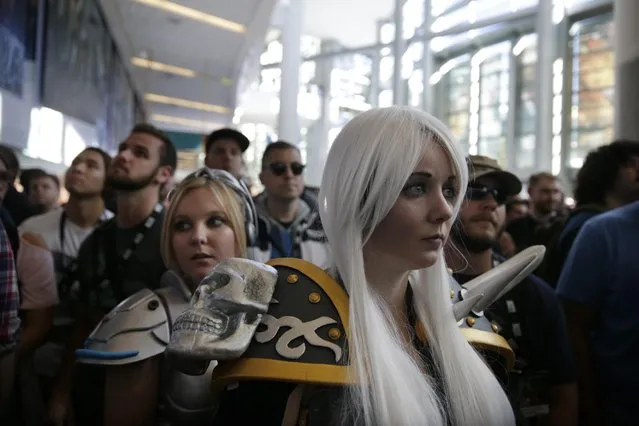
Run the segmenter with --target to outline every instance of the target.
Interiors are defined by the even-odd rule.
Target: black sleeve
[[[571,383],[576,381],[576,370],[565,319],[559,300],[550,286],[542,280],[534,276],[529,279],[531,284],[529,288],[537,293],[535,298],[531,295],[529,301],[539,301],[529,305],[529,320],[539,325],[539,329],[532,332],[536,338],[533,347],[538,357],[540,366],[548,370],[549,385],[559,385]]]
[[[98,262],[96,250],[97,241],[95,231],[84,240],[79,249],[76,260],[77,268],[74,272],[69,272],[68,277],[65,277],[70,287],[71,299],[75,302],[79,303],[85,306],[90,306],[97,303],[96,290],[99,283],[95,282],[98,269]]]

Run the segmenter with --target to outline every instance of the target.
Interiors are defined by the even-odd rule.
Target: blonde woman
[[[106,365],[104,420],[105,426],[173,424],[178,425],[204,424],[213,417],[214,406],[211,401],[207,378],[191,378],[175,371],[164,358],[163,353],[169,339],[172,322],[187,307],[193,291],[214,266],[224,259],[246,257],[247,247],[255,237],[256,213],[249,193],[245,185],[227,172],[203,168],[184,179],[169,195],[169,203],[162,229],[162,257],[169,271],[163,278],[163,289],[156,291],[144,290],[128,298],[106,316],[90,336],[85,349],[78,351],[79,362]]]

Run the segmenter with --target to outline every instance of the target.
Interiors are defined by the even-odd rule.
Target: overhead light
[[[145,100],[152,102],[188,108],[209,112],[213,112],[223,114],[232,113],[231,109],[226,107],[194,101],[151,93],[145,94]]]
[[[222,126],[218,123],[204,121],[189,119],[184,118],[159,114],[154,114],[150,117],[152,121],[164,123],[169,124],[173,124],[202,129],[210,129],[220,127]]]
[[[196,72],[192,70],[171,65],[153,61],[139,57],[132,57],[132,63],[136,66],[143,68],[147,68],[156,71],[174,74],[190,78],[196,77]]]
[[[243,25],[191,8],[166,0],[134,0],[135,2],[149,6],[158,8],[174,14],[182,16],[224,29],[230,31],[238,33],[245,33],[246,29]]]

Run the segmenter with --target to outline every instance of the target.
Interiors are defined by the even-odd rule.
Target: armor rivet
[[[337,328],[332,328],[328,331],[328,335],[330,339],[334,340],[338,340],[341,336],[341,331]]]
[[[476,319],[472,317],[467,317],[466,320],[466,322],[469,327],[473,327],[475,325],[476,321]]]
[[[491,327],[492,327],[493,332],[498,333],[501,331],[501,327],[496,323],[492,323]]]
[[[314,304],[320,302],[321,298],[320,294],[316,292],[314,292],[309,294],[308,299],[310,302]]]
[[[147,306],[149,310],[153,311],[159,307],[159,302],[156,300],[151,300],[148,304]]]
[[[450,297],[452,301],[455,297],[455,291],[451,290],[450,293]]]
[[[293,284],[297,282],[298,282],[299,278],[298,275],[294,274],[290,274],[287,278],[287,282]]]

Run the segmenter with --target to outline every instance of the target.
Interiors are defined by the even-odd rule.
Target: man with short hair
[[[510,222],[507,226],[507,230],[515,242],[518,251],[539,243],[537,232],[539,228],[548,225],[555,219],[562,200],[562,193],[559,180],[556,176],[546,172],[541,172],[531,176],[528,183],[529,205],[529,210],[527,215],[522,218]]]
[[[574,194],[576,204],[574,209],[565,220],[558,224],[553,237],[548,245],[543,264],[539,268],[538,272],[553,288],[557,284],[565,261],[576,238],[584,224],[592,218],[608,210],[614,209],[639,200],[639,141],[620,140],[590,151],[577,175]]]
[[[60,195],[60,182],[57,176],[49,174],[42,170],[40,170],[31,176],[29,183],[28,197],[31,204],[37,208],[42,214],[50,211],[57,207]]]
[[[229,128],[223,128],[212,132],[207,136],[205,146],[205,154],[206,152],[205,163],[206,167],[224,170],[232,174],[238,179],[242,177],[242,167],[243,169],[242,155],[250,145],[248,138],[239,131]]]
[[[485,310],[484,314],[493,324],[493,328],[505,337],[512,346],[517,358],[514,371],[509,375],[509,383],[506,384],[518,418],[518,424],[529,425],[532,418],[547,413],[548,419],[546,424],[554,426],[576,426],[577,399],[575,371],[563,314],[559,303],[551,288],[539,278],[531,275]],[[493,251],[504,229],[505,219],[505,209],[504,204],[508,197],[516,194],[522,189],[518,177],[501,169],[495,160],[481,156],[471,156],[470,178],[465,199],[451,234],[451,240],[446,252],[447,263],[453,269],[455,278],[461,285],[488,271],[505,260]]]
[[[50,282],[55,284],[51,290],[42,287],[31,289],[23,285],[22,292],[22,307],[25,318],[23,338],[20,345],[20,354],[25,357],[42,344],[48,335],[49,339],[46,344],[37,351],[35,362],[36,373],[52,381],[58,369],[63,345],[70,336],[73,319],[70,312],[69,288],[70,284],[64,277],[70,274],[81,244],[93,231],[97,226],[113,217],[113,213],[105,209],[102,194],[106,185],[106,180],[111,163],[111,157],[101,149],[90,147],[78,154],[66,172],[64,181],[66,189],[69,193],[69,200],[65,206],[28,219],[19,227],[21,237],[40,240],[45,248],[51,251],[54,259],[55,275],[41,280],[41,283]],[[52,324],[54,329],[48,333]]]
[[[280,141],[268,144],[262,158],[262,170],[259,176],[265,190],[255,200],[260,219],[257,248],[254,255],[257,260],[264,261],[280,257],[292,257],[304,259],[321,267],[326,266],[327,256],[327,247],[316,200],[304,193],[304,180],[303,173],[305,166],[302,162],[300,150],[289,142]]]
[[[175,171],[177,160],[176,150],[169,138],[163,132],[148,124],[139,124],[134,127],[127,139],[120,144],[118,153],[114,158],[107,182],[117,193],[117,212],[115,217],[100,226],[85,240],[80,248],[73,276],[72,294],[77,301],[74,331],[66,352],[58,382],[49,405],[50,420],[57,426],[62,426],[68,415],[69,402],[76,349],[81,347],[84,340],[103,315],[129,296],[144,288],[156,289],[159,285],[161,276],[166,270],[161,257],[160,238],[163,214],[163,205],[159,198],[160,188],[168,182]],[[89,383],[88,369],[82,384],[77,389],[85,398],[76,408],[76,424],[92,424],[101,417],[100,393],[103,388],[94,383]],[[100,381],[103,377],[100,371],[94,379]]]

